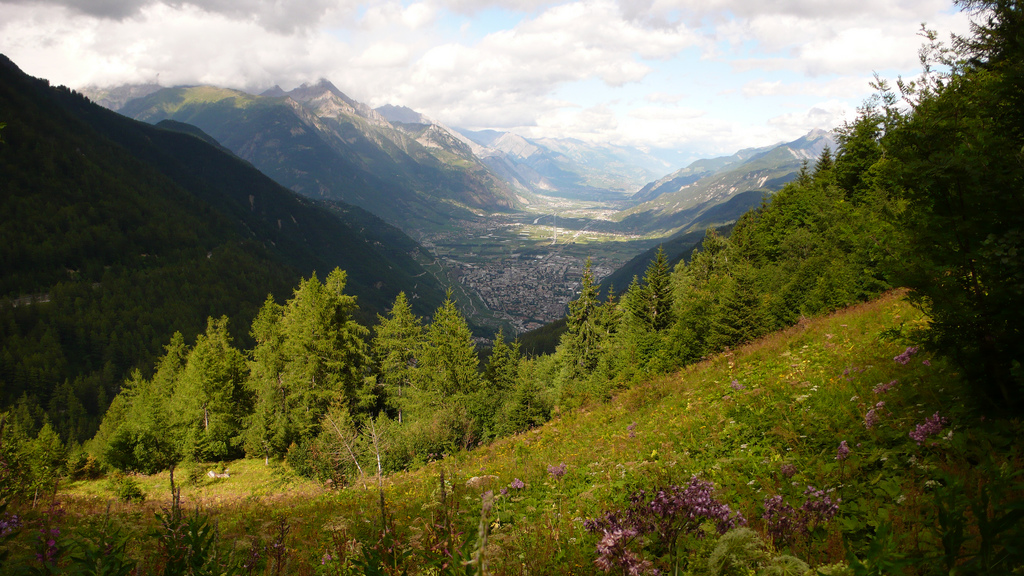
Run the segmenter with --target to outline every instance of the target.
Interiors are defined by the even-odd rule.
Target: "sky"
[[[856,110],[872,93],[873,74],[891,80],[918,76],[922,22],[948,40],[950,33],[968,34],[968,18],[946,0],[451,0],[353,2],[348,0],[0,0],[0,51],[29,74],[74,88],[155,82],[163,86],[209,84],[257,92],[277,84],[287,90],[325,77],[351,97],[375,107],[389,104],[406,106],[450,127],[512,131],[528,137],[562,137],[676,151],[680,159],[729,154],[743,148],[794,140],[814,128],[830,129],[855,118]]]

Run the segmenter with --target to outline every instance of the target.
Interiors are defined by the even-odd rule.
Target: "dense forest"
[[[890,86],[878,79],[876,97],[865,103],[857,119],[836,131],[837,150],[827,150],[792,183],[737,220],[727,237],[711,229],[694,252],[673,267],[661,250],[621,293],[600,294],[587,266],[554,354],[528,356],[499,332],[485,361],[481,362],[466,322],[449,296],[427,320],[413,312],[408,295],[401,292],[375,322],[360,321],[357,302],[346,290],[348,277],[342,269],[302,279],[287,298],[272,290],[256,313],[209,316],[205,331],[186,341],[187,326],[170,338],[153,364],[135,371],[112,400],[94,437],[80,446],[20,404],[2,416],[0,496],[6,504],[29,502],[54,491],[61,481],[110,473],[151,473],[246,457],[269,465],[282,462],[297,474],[342,487],[372,475],[419,469],[429,463],[629,394],[654,378],[725,353],[768,334],[902,287],[928,321],[891,327],[884,336],[911,344],[895,361],[903,366],[919,349],[942,359],[966,384],[966,403],[984,419],[1014,427],[1024,405],[1024,340],[1021,336],[1024,234],[1024,10],[1015,2],[969,0],[962,5],[976,16],[973,33],[946,46],[925,29],[922,77]],[[703,516],[725,533],[737,524],[737,515],[710,497],[711,486],[694,476],[689,485],[660,492],[647,509],[643,495],[587,525],[597,535],[597,567],[627,575],[680,567],[675,538],[694,527],[665,527],[689,499],[703,499]],[[937,502],[946,559],[914,568],[923,573],[1011,571],[1024,565],[1018,542],[1024,510],[1010,488],[961,518],[942,517],[961,501]],[[909,563],[885,565],[885,525],[877,523],[872,541],[866,526],[851,525],[846,535],[867,540],[850,545],[849,568],[866,575],[909,570]],[[835,514],[831,497],[808,486],[800,520],[808,537]],[[763,534],[781,545],[789,533],[778,522],[785,505],[781,497],[764,509]],[[945,426],[938,412],[909,435],[919,446]],[[655,560],[641,561],[632,540],[642,533],[656,534],[640,545]],[[965,559],[959,548],[978,534],[982,551]],[[850,448],[844,439],[833,459],[841,477]],[[886,403],[881,399],[863,420],[869,430]],[[989,508],[1008,511],[997,524],[986,524]],[[472,539],[483,550],[488,527],[484,521]],[[552,463],[548,470],[554,486],[566,471]],[[236,345],[237,322],[248,327],[243,346]],[[478,562],[445,566],[485,573]],[[40,371],[61,365],[53,359],[39,358]],[[1011,477],[1020,477],[1020,460],[1008,462]],[[362,573],[400,573],[371,568],[368,555]],[[873,567],[859,562],[857,553],[876,559]],[[380,515],[386,520],[384,490],[380,490]],[[721,559],[718,574],[728,573],[729,561]],[[812,546],[785,549],[812,555]],[[442,471],[440,502],[445,505],[445,481]],[[746,553],[759,547],[747,536]],[[746,565],[776,565],[761,558]],[[384,524],[381,538],[395,537]],[[737,395],[746,386],[733,379]]]

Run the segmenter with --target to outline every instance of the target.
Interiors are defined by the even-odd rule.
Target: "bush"
[[[138,482],[134,478],[118,473],[111,477],[108,481],[106,486],[120,501],[125,502],[135,501],[140,503],[145,500],[145,494]]]

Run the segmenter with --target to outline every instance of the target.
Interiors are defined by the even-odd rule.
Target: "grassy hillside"
[[[747,550],[748,567],[760,573],[785,553],[832,574],[851,560],[858,573],[945,573],[947,560],[970,574],[970,566],[1021,567],[1011,545],[1021,534],[1021,422],[978,419],[957,376],[942,362],[907,348],[898,335],[927,321],[895,293],[881,299],[799,325],[623,393],[609,403],[566,412],[540,428],[470,452],[459,452],[382,480],[389,535],[381,539],[381,503],[372,474],[339,491],[296,480],[286,466],[247,461],[228,464],[231,478],[210,480],[197,468],[198,485],[188,484],[179,468],[183,507],[199,506],[217,522],[223,558],[258,558],[250,574],[300,574],[457,573],[458,556],[479,552],[489,574],[596,574],[597,544],[608,535],[589,533],[584,521],[627,506],[632,492],[688,484],[693,476],[714,484],[713,497],[741,514],[763,543],[761,552]],[[90,529],[112,496],[102,480],[67,485],[58,497],[67,513],[60,522],[74,534]],[[692,532],[682,531],[677,542],[679,568],[687,573],[738,573],[708,568],[716,548],[734,537],[719,538],[710,522]],[[169,504],[168,475],[137,478],[147,497],[145,504],[110,504],[113,525],[153,524],[153,512]],[[626,548],[658,569],[671,571],[670,546],[654,534],[634,539]],[[135,536],[127,550],[152,569],[164,558],[145,536]],[[938,413],[945,426],[930,433],[918,427]],[[780,495],[783,513],[770,513],[765,503]],[[493,496],[493,506],[481,521],[482,506]],[[838,513],[828,520],[829,503],[838,503]],[[367,457],[362,466],[370,474],[375,464]]]

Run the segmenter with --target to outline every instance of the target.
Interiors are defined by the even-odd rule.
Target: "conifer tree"
[[[398,423],[402,422],[402,407],[404,397],[415,378],[414,372],[417,368],[423,345],[423,327],[420,319],[414,315],[404,292],[400,292],[387,317],[379,316],[372,347],[375,359],[378,382],[384,389],[385,403],[397,413]]]
[[[647,316],[650,325],[654,330],[661,331],[672,324],[672,289],[667,260],[663,247],[659,246],[656,256],[647,269],[644,278],[644,295],[646,299]]]
[[[205,333],[198,336],[185,364],[170,402],[173,423],[180,433],[184,453],[199,460],[212,459],[224,459],[235,455],[234,440],[241,432],[242,420],[251,407],[243,387],[247,369],[243,354],[232,346],[228,328],[227,316],[216,319],[210,318]]]
[[[493,346],[485,368],[485,378],[490,384],[492,390],[500,394],[513,390],[516,386],[519,375],[520,352],[518,341],[514,341],[510,344],[505,342],[503,331],[499,330],[496,334]]]
[[[289,417],[290,390],[283,376],[285,362],[281,324],[283,317],[283,307],[275,303],[270,295],[254,319],[250,333],[255,343],[249,364],[249,376],[246,382],[246,388],[253,401],[253,412],[245,418],[244,446],[248,454],[262,456],[267,463],[271,457],[282,456],[290,444],[298,439],[297,432]]]
[[[436,312],[426,332],[426,346],[423,351],[421,365],[421,379],[424,388],[437,393],[444,400],[476,391],[480,388],[481,378],[478,370],[479,362],[471,332],[464,318],[455,306],[450,289],[446,299]]]
[[[567,328],[562,337],[560,345],[564,370],[569,380],[581,380],[588,376],[598,363],[602,333],[598,324],[596,311],[598,307],[597,288],[594,283],[591,268],[591,261],[588,257],[585,264],[579,296],[569,304],[569,313],[567,317]]]

